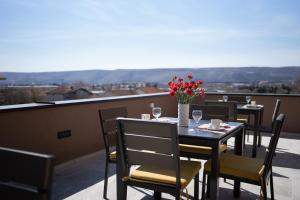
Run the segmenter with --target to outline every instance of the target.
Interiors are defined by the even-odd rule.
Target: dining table
[[[254,127],[253,140],[252,153],[252,157],[254,157],[255,158],[257,154],[257,150],[258,138],[259,128],[262,124],[263,114],[264,110],[264,106],[262,105],[241,104],[240,104],[238,104],[237,107],[237,112],[238,114],[249,115],[253,115],[254,117]]]
[[[243,146],[244,138],[243,131],[244,127],[243,123],[235,122],[226,122],[226,128],[222,128],[217,130],[213,130],[208,128],[201,128],[210,123],[210,120],[201,120],[197,123],[193,120],[190,119],[188,126],[178,126],[177,133],[178,133],[179,143],[192,145],[196,145],[207,146],[212,148],[211,159],[211,172],[209,177],[210,179],[210,199],[216,200],[220,199],[219,190],[219,183],[220,161],[221,152],[220,149],[220,145],[232,137],[235,137],[234,148],[234,153],[238,155],[242,155],[243,151]],[[116,173],[117,180],[117,200],[126,199],[124,196],[127,192],[127,189],[123,186],[122,181],[122,170],[120,156],[117,156],[117,175]],[[234,185],[234,197],[240,197],[240,182],[235,180]],[[177,122],[177,118],[167,117],[162,117],[157,120],[165,122]],[[162,196],[157,191],[153,194],[157,197]],[[119,154],[120,150],[117,143],[117,155]]]

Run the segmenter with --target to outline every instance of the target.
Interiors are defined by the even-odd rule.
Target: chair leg
[[[201,200],[204,200],[205,198],[205,193],[206,179],[207,174],[204,172],[203,171],[203,176],[202,187],[202,191]]]
[[[208,175],[207,178],[207,187],[206,198],[210,198],[210,175]]]
[[[154,192],[154,200],[161,200],[161,192],[155,191]],[[177,199],[177,196],[176,197]]]
[[[259,148],[261,145],[262,137],[262,133],[259,131],[258,145]]]
[[[108,166],[109,162],[108,164],[108,159],[106,159],[105,166],[105,172],[104,183],[103,198],[106,199],[107,199],[107,191],[108,177]]]
[[[243,145],[245,149],[246,143],[246,137],[245,137],[247,133],[246,134],[247,131],[245,129],[243,135],[244,133],[243,141]]]
[[[263,179],[262,187],[263,197],[264,200],[267,200],[267,192],[266,185],[266,181],[267,180]]]
[[[250,134],[251,133],[247,132],[247,142],[249,142]]]
[[[271,170],[270,179],[270,186],[271,196],[271,200],[274,200],[274,190],[273,179],[273,175]]]
[[[199,172],[194,178],[194,200],[198,200],[199,198]]]

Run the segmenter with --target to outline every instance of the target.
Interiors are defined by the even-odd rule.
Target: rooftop
[[[42,153],[55,155],[55,171],[53,189],[53,199],[102,199],[104,167],[103,139],[99,120],[98,109],[127,106],[129,117],[139,118],[142,113],[152,113],[149,105],[153,103],[162,108],[162,116],[177,117],[177,102],[165,92],[158,94],[151,94],[74,100],[14,105],[8,106],[0,106],[0,119],[1,123],[0,146]],[[299,103],[300,95],[293,95],[251,94],[253,100],[258,104],[264,105],[263,126],[270,124],[276,99],[281,99],[282,103],[279,112],[287,115],[283,128],[283,133],[278,145],[276,157],[274,157],[274,186],[276,199],[300,199],[300,191],[296,189],[300,182],[300,177],[299,173],[300,165],[300,127],[298,117],[300,110]],[[241,199],[259,199],[259,187],[242,183]],[[151,191],[131,187],[128,191],[128,199],[151,199]],[[116,185],[115,166],[111,165],[108,194],[111,200],[116,199]],[[225,184],[221,178],[220,183],[220,193],[221,199],[232,199],[232,181],[228,180]],[[195,99],[195,103],[201,104],[205,100],[216,100],[222,98],[223,93],[208,93],[205,98]],[[259,147],[259,158],[264,156],[270,137],[263,137],[263,147]],[[245,150],[245,155],[250,155],[251,137]],[[193,183],[188,187],[189,195],[193,195]],[[69,132],[65,137],[59,137],[60,132]],[[167,195],[163,194],[163,199],[174,199]],[[229,144],[233,145],[230,138]],[[200,188],[202,186],[200,177]]]

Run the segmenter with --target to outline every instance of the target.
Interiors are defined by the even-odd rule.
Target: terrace
[[[140,117],[140,113],[151,113],[149,104],[153,103],[163,108],[163,116],[177,116],[177,102],[165,93],[157,94],[107,98],[56,102],[48,103],[38,103],[14,106],[0,106],[1,133],[0,140],[0,146],[22,149],[42,153],[55,155],[56,164],[54,177],[52,199],[101,199],[103,190],[104,160],[103,142],[98,113],[99,109],[121,106],[127,106],[129,117]],[[270,122],[275,100],[280,97],[282,104],[280,112],[287,115],[282,134],[277,150],[277,154],[274,160],[274,186],[276,199],[300,199],[300,192],[296,189],[300,179],[299,173],[300,151],[300,127],[296,116],[300,111],[300,95],[255,95],[251,96],[257,103],[265,106],[263,122],[266,126]],[[241,199],[259,199],[259,187],[242,183]],[[152,199],[150,191],[137,188],[130,188],[128,192],[128,199]],[[109,199],[116,199],[116,185],[115,166],[111,165],[108,194]],[[224,199],[232,199],[232,182],[228,180],[225,184],[221,179],[220,184],[220,196]],[[266,136],[263,139],[263,146],[259,148],[259,158],[264,156],[269,139],[270,138]],[[221,98],[222,94],[207,94],[206,99],[215,100]],[[65,131],[71,133],[69,137],[58,137],[58,133]],[[250,155],[250,144],[248,143],[245,150],[246,155]],[[189,195],[193,194],[192,186],[189,186]],[[202,103],[203,99],[196,99],[196,103]],[[162,195],[166,199],[173,199],[168,195]],[[230,139],[229,144],[233,144]]]

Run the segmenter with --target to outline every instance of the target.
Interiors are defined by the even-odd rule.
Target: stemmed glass
[[[228,96],[226,95],[223,96],[223,101],[226,102],[228,101]]]
[[[247,96],[245,97],[246,99],[247,104],[250,104],[251,100],[251,96]]]
[[[161,108],[159,107],[153,107],[152,109],[152,113],[156,120],[158,120],[158,119],[161,115]]]
[[[200,110],[193,110],[192,112],[192,116],[196,124],[198,124],[202,118],[202,111]]]

